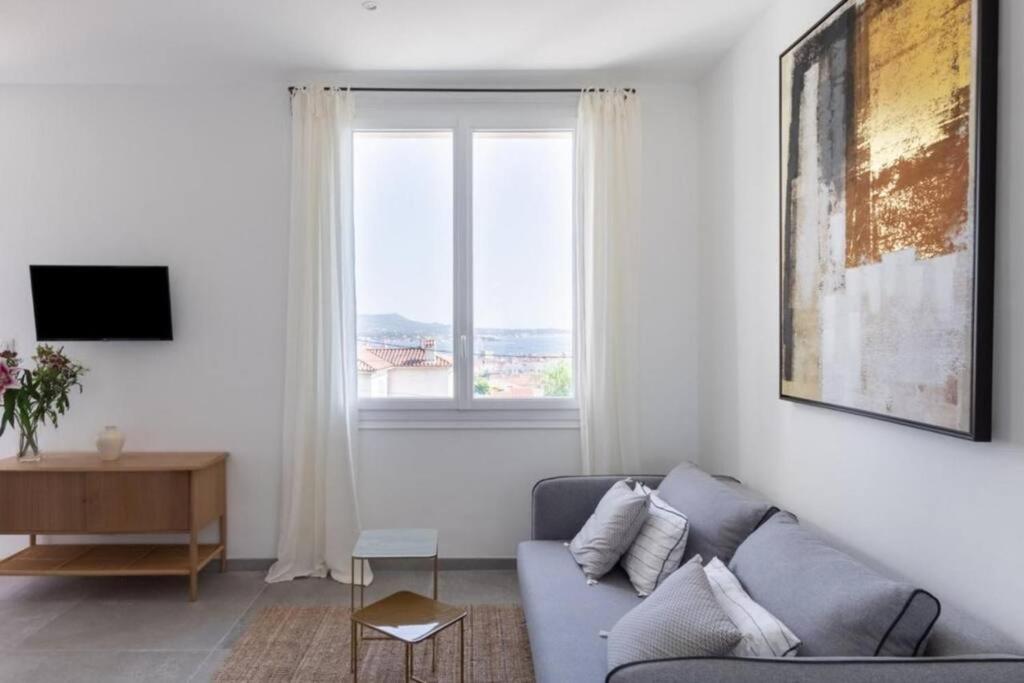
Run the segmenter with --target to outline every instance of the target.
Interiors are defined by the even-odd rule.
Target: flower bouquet
[[[65,414],[69,406],[69,395],[74,386],[81,392],[80,377],[87,371],[84,367],[70,360],[64,353],[63,348],[55,349],[48,345],[40,344],[34,357],[35,370],[22,366],[22,360],[12,348],[0,352],[0,437],[10,425],[16,427],[19,433],[18,458],[24,460],[39,460],[38,429],[48,421],[53,427],[58,427],[58,417]]]

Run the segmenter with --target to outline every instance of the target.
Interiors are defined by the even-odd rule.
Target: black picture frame
[[[990,442],[992,438],[992,405],[993,359],[996,180],[999,0],[974,0],[977,43],[974,76],[977,108],[973,131],[976,142],[973,172],[975,177],[974,192],[975,209],[973,225],[975,257],[974,264],[971,416],[969,430],[963,431],[826,402],[786,395],[783,383],[784,375],[785,247],[785,195],[780,181],[779,220],[779,319],[778,393],[781,400],[867,417],[976,442]],[[778,78],[779,164],[780,180],[786,177],[784,169],[783,59],[840,9],[849,4],[850,0],[841,0],[818,21],[779,54]]]

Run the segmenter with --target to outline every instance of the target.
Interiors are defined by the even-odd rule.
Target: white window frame
[[[514,95],[436,95],[381,93],[360,94],[353,131],[451,131],[453,135],[453,332],[454,396],[434,398],[359,398],[360,429],[389,428],[579,428],[578,356],[576,250],[579,228],[574,204],[573,216],[573,306],[572,357],[573,397],[560,398],[478,398],[473,395],[473,318],[472,133],[479,131],[571,131],[576,136],[576,95],[559,94],[532,96]]]

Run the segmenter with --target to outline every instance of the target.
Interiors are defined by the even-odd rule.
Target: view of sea
[[[486,354],[507,357],[570,356],[572,352],[572,335],[567,331],[499,330],[491,330],[474,338],[474,355]],[[375,345],[399,347],[419,347],[421,340],[420,336],[386,335],[359,337],[362,342],[371,346]],[[453,352],[453,342],[450,336],[439,335],[434,337],[438,351],[449,354]]]

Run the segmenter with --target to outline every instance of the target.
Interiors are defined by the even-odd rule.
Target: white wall
[[[230,87],[0,86],[0,339],[15,337],[22,352],[33,349],[34,334],[27,266],[31,263],[169,264],[176,340],[169,343],[67,343],[67,351],[91,369],[60,431],[42,433],[42,449],[89,449],[103,424],[118,424],[128,436],[128,449],[221,449],[230,451],[229,478],[230,555],[241,559],[274,556],[279,493],[290,132],[287,93],[281,83]],[[529,487],[540,477],[579,471],[578,434],[571,430],[377,430],[361,433],[360,487],[366,526],[430,524],[441,529],[442,554],[451,557],[511,557],[517,541],[529,536]],[[644,101],[645,190],[642,287],[644,470],[665,471],[682,457],[694,457],[696,444],[696,160],[696,107],[692,88],[639,84]],[[0,438],[0,453],[13,453],[17,440],[10,434]],[[601,82],[586,75],[568,76],[565,83]]]
[[[182,90],[173,88],[73,87],[5,87],[0,95],[0,338],[16,337],[20,352],[32,354],[35,339],[28,274],[29,263],[120,264],[166,264],[170,266],[175,341],[171,342],[66,343],[67,352],[91,370],[59,431],[43,431],[40,446],[45,449],[89,449],[104,424],[118,424],[126,434],[128,449],[211,449],[231,451],[230,478],[231,543],[234,556],[268,556],[273,547],[278,490],[287,235],[289,154],[287,101],[276,88]],[[17,446],[13,433],[0,438],[0,452],[8,456]]]
[[[705,467],[735,474],[870,561],[913,580],[951,604],[971,612],[1011,633],[1024,634],[1024,547],[1018,527],[1024,507],[1024,364],[1021,360],[1024,302],[1017,294],[1024,290],[1024,238],[1018,229],[1024,201],[1019,189],[1024,183],[1024,49],[1015,37],[1024,27],[1024,3],[1002,2],[998,182],[994,421],[994,443],[976,444],[872,420],[778,400],[778,54],[834,5],[834,0],[779,0],[699,85],[702,187],[700,266],[700,452]]]
[[[454,370],[450,366],[430,368],[414,367],[407,368],[397,367],[391,368],[386,371],[387,388],[378,395],[385,396],[419,397],[428,396],[449,396],[454,395]]]

